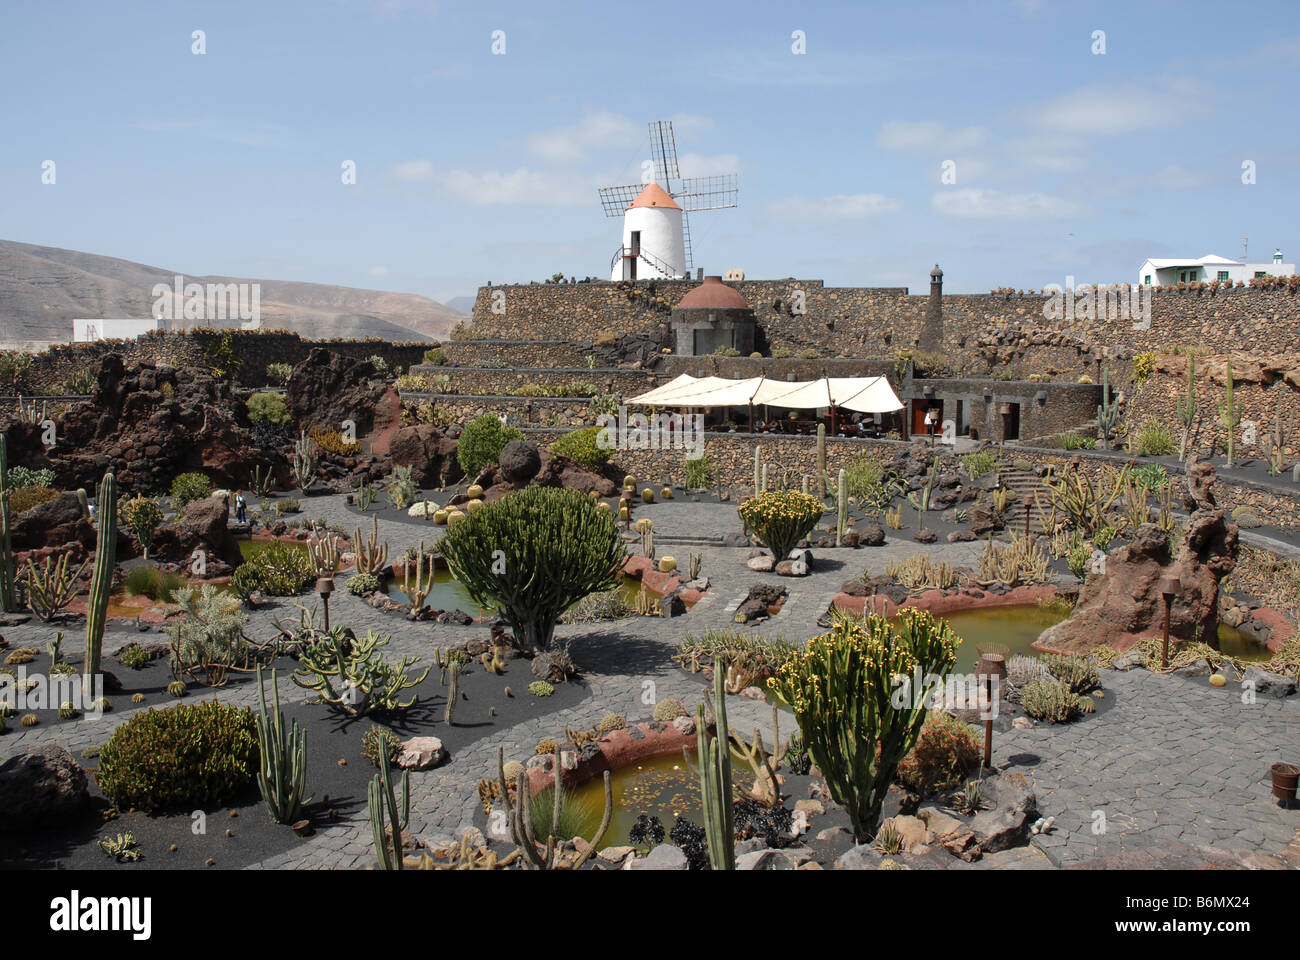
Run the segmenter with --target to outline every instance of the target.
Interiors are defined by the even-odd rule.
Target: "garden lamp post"
[[[1181,582],[1177,576],[1167,575],[1160,578],[1158,587],[1164,602],[1164,618],[1162,664],[1162,669],[1168,669],[1170,624],[1170,610],[1173,600],[1181,588]]]
[[[994,701],[995,689],[1000,698],[1001,684],[1008,674],[1005,658],[1001,654],[988,653],[982,655],[976,670],[977,676],[983,678],[982,685],[987,696],[985,708],[985,736],[984,767],[992,769],[992,729],[995,706]]]
[[[316,591],[323,601],[324,611],[324,628],[327,634],[330,629],[329,598],[333,591],[333,577],[322,575],[318,577],[316,584]]]

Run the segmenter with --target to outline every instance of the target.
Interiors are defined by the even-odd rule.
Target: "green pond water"
[[[472,614],[484,615],[491,612],[478,607],[465,588],[445,568],[437,568],[434,573],[434,582],[429,595],[424,602],[424,606],[436,610],[459,609]],[[627,602],[634,606],[641,585],[639,580],[631,577],[621,577],[617,589]],[[389,597],[406,603],[407,598],[402,589],[402,581],[400,577],[390,579],[387,591]],[[652,592],[652,598],[658,596]]]
[[[699,780],[693,753],[690,766],[679,752],[632,763],[612,772],[611,781],[614,808],[610,826],[600,847],[627,845],[629,832],[640,814],[658,816],[667,834],[673,827],[676,817],[683,816],[702,826]],[[565,799],[566,810],[561,825],[590,840],[599,827],[604,807],[603,777],[597,777],[567,793]],[[752,788],[754,779],[747,766],[733,762],[733,786],[738,799]],[[548,790],[543,797],[550,799]]]
[[[954,673],[972,673],[980,656],[979,645],[1000,644],[1010,649],[1010,655],[1038,656],[1041,652],[1031,646],[1043,631],[1066,618],[1061,612],[1034,604],[986,608],[957,612],[946,617],[955,633],[964,640],[958,648]],[[1220,624],[1218,633],[1220,648],[1224,653],[1250,661],[1268,660],[1271,655],[1265,646],[1252,637],[1224,624]]]

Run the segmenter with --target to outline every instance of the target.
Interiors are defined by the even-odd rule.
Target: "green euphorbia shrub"
[[[576,491],[554,488],[531,487],[471,512],[450,528],[438,545],[453,575],[483,609],[500,609],[513,628],[516,644],[525,651],[545,650],[551,644],[556,624],[566,610],[589,594],[614,587],[627,550],[609,513],[597,509],[590,498]]]
[[[273,392],[263,392],[252,395],[247,402],[248,416],[254,422],[265,422],[276,426],[287,427],[292,424],[292,416],[285,400],[280,394]]]
[[[257,771],[258,743],[252,711],[212,700],[193,705],[181,705],[165,709],[148,709],[119,726],[102,750],[95,780],[104,794],[118,809],[136,808],[149,812],[177,809],[188,810],[230,799],[252,783]]]
[[[551,444],[551,453],[569,458],[588,470],[599,472],[608,464],[612,450],[600,446],[597,441],[601,428],[589,427],[568,433]]]
[[[523,439],[523,433],[514,427],[505,426],[494,414],[484,414],[469,424],[462,433],[457,444],[457,457],[462,468],[469,477],[474,478],[485,464],[497,462],[502,449],[509,441]]]
[[[823,514],[823,505],[817,497],[797,491],[768,491],[746,501],[739,507],[739,513],[747,528],[756,534],[778,562],[787,558],[794,546],[811,531]]]

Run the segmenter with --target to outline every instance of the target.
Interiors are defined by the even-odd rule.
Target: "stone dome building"
[[[756,324],[754,312],[740,293],[723,282],[720,276],[706,276],[701,284],[686,294],[671,311],[671,324],[674,340],[674,352],[678,355],[709,355],[721,348],[732,348],[747,356],[755,350]]]

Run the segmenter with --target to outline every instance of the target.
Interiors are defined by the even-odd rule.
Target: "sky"
[[[607,275],[622,225],[602,213],[597,187],[640,183],[650,121],[672,120],[683,177],[737,173],[739,206],[691,217],[695,264],[714,274],[741,268],[749,279],[796,277],[845,286],[902,286],[924,293],[933,264],[943,266],[946,293],[1134,280],[1145,257],[1221,255],[1267,261],[1278,246],[1292,263],[1300,253],[1300,129],[1296,99],[1300,38],[1295,2],[1222,3],[977,0],[949,3],[804,2],[511,3],[356,0],[185,2],[2,0],[0,13],[0,238],[113,256],[188,273],[307,281],[416,293],[444,301],[489,283]]]

